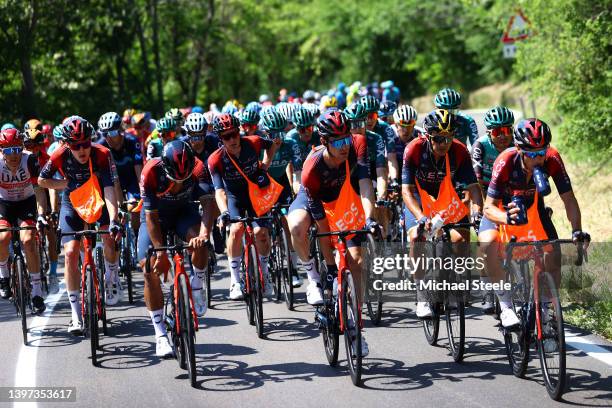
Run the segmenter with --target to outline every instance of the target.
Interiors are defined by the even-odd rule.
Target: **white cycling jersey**
[[[37,182],[37,179],[40,172],[38,162],[35,156],[29,153],[23,151],[20,164],[14,173],[7,166],[5,157],[0,153],[0,200],[13,202],[22,201],[34,195],[34,186]]]

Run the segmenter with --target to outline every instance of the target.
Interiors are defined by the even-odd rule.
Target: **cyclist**
[[[57,266],[58,262],[56,224],[57,222],[57,214],[45,212],[44,215],[45,219],[43,224],[50,227],[45,229],[48,242],[49,270],[49,274],[48,287],[49,293],[54,294],[59,292],[59,283],[57,275]],[[27,152],[31,153],[37,160],[39,169],[43,168],[50,156],[46,153],[45,143],[46,137],[39,129],[39,126],[31,126],[23,133],[24,142],[24,146]],[[48,204],[50,200],[50,195],[48,190],[43,189],[46,199]]]
[[[139,142],[141,150],[141,154],[144,158],[146,155],[146,143],[151,134],[151,124],[149,120],[149,113],[138,113],[131,116],[131,127],[125,130],[125,134],[132,137]]]
[[[184,118],[183,114],[179,108],[173,108],[166,112],[164,117],[167,119],[171,119],[174,120],[176,128],[175,129],[177,135],[184,136],[184,131],[182,127],[183,127],[185,120],[185,116]]]
[[[259,129],[258,124],[260,120],[260,113],[258,109],[248,107],[244,110],[243,110],[239,117],[240,123],[240,128],[241,136],[251,136],[255,135],[260,136],[266,135]]]
[[[307,291],[307,302],[312,305],[319,305],[323,303],[321,288],[320,277],[315,268],[315,261],[309,254],[308,232],[312,221],[316,222],[319,232],[330,232],[330,227],[337,231],[340,227],[336,225],[330,226],[325,209],[328,205],[334,205],[346,181],[351,187],[352,192],[356,199],[356,191],[361,197],[360,202],[352,203],[353,208],[349,209],[358,220],[364,219],[367,228],[377,225],[372,218],[374,206],[374,194],[369,175],[369,167],[367,153],[367,143],[364,136],[360,134],[351,135],[349,121],[341,111],[333,111],[322,115],[319,119],[317,125],[321,140],[322,146],[318,147],[309,155],[304,164],[302,175],[302,186],[296,198],[290,207],[289,224],[294,247],[299,256],[310,281]],[[357,236],[347,241],[349,266],[354,278],[360,305],[363,299],[363,278],[361,268],[362,260],[361,237]],[[329,239],[321,239],[321,245],[330,280],[325,282],[325,290],[331,290],[333,286],[333,278],[337,271]],[[362,353],[365,357],[368,353],[368,343],[362,337]]]
[[[5,228],[13,226],[31,226],[35,224],[37,217],[37,213],[44,214],[47,208],[47,200],[43,190],[37,186],[35,181],[39,173],[40,168],[36,157],[30,153],[24,152],[22,136],[16,128],[0,131],[0,176],[2,181],[0,185],[0,227]],[[42,295],[42,288],[40,272],[40,259],[34,231],[30,230],[20,231],[20,238],[23,244],[27,265],[32,285],[32,301],[34,313],[41,314],[46,308]],[[7,300],[11,295],[9,265],[9,249],[12,236],[11,232],[1,232],[0,237],[0,296]],[[43,218],[39,216],[37,221],[41,222]]]
[[[195,311],[198,316],[203,316],[206,311],[206,304],[202,288],[208,257],[206,242],[208,238],[200,227],[201,219],[197,206],[193,204],[193,200],[200,200],[204,194],[204,190],[209,189],[206,181],[204,164],[195,157],[190,146],[181,140],[173,140],[164,146],[161,157],[155,158],[147,162],[143,170],[140,184],[143,207],[141,214],[141,223],[138,239],[138,256],[143,271],[149,245],[156,247],[163,246],[166,232],[171,229],[194,250],[191,255],[194,274],[191,279],[191,285]],[[167,357],[173,355],[163,319],[163,296],[159,275],[168,271],[170,264],[167,252],[158,252],[152,259],[154,274],[144,273],[145,283],[145,301],[154,327],[156,339],[156,356]]]
[[[552,137],[551,131],[547,124],[536,118],[522,119],[515,127],[513,133],[514,148],[507,149],[499,154],[494,164],[485,202],[485,216],[481,223],[479,239],[481,246],[487,255],[485,259],[488,272],[492,280],[501,280],[505,276],[498,253],[498,246],[490,244],[501,240],[498,225],[505,229],[520,240],[527,238],[537,240],[558,238],[557,232],[545,207],[543,197],[546,192],[539,192],[534,181],[534,174],[543,171],[545,177],[552,177],[560,197],[564,204],[567,216],[572,228],[572,237],[576,242],[589,235],[582,231],[580,208],[573,192],[570,180],[558,151],[550,145]],[[512,306],[509,291],[497,293],[502,311],[500,315],[501,322],[504,327],[510,327],[520,323]],[[529,238],[512,230],[517,223],[521,209],[517,207],[514,197],[522,201],[528,213],[537,216],[528,219]],[[545,269],[558,277],[560,272],[561,253],[557,245],[551,253],[546,253],[545,258]],[[500,204],[507,205],[507,210],[502,208]]]
[[[460,201],[455,190],[460,183],[466,185],[468,197],[472,202],[472,213],[476,219],[482,212],[482,193],[476,179],[467,147],[453,137],[457,124],[455,115],[446,110],[435,110],[427,115],[424,121],[426,137],[413,139],[405,149],[402,172],[402,195],[406,206],[418,222],[425,225],[425,230],[429,232],[432,228],[433,210],[421,204],[426,200],[430,202],[434,200],[438,208],[443,208],[449,214],[451,208],[463,208],[464,218],[453,222],[467,222],[469,211]],[[417,285],[417,308],[416,313],[419,318],[431,317],[432,311],[424,296],[424,291],[420,290],[420,283],[423,278],[423,270],[417,270],[415,277]],[[451,243],[470,243],[469,229],[452,229],[451,234]],[[416,226],[409,229],[412,256],[417,256],[414,250],[414,243],[419,239]],[[450,185],[450,191],[443,189],[447,181]],[[447,223],[451,216],[444,218]]]
[[[143,166],[140,143],[134,138],[125,134],[121,127],[121,117],[115,112],[107,112],[100,117],[98,121],[98,126],[99,144],[109,149],[114,160],[118,176],[115,187],[115,193],[119,203],[124,202],[124,194],[128,205],[127,210],[130,211],[134,209],[140,199],[139,181]],[[133,231],[138,232],[140,223],[139,217],[135,216],[131,218],[131,224]],[[113,300],[118,302],[121,296],[121,293]]]
[[[122,125],[125,129],[127,131],[132,125],[133,127],[133,116],[137,113],[135,109],[131,108],[128,108],[124,110],[122,118]]]
[[[476,123],[472,117],[459,111],[459,108],[461,104],[461,96],[458,92],[451,88],[444,88],[437,93],[434,99],[434,104],[437,109],[445,109],[456,115],[457,126],[456,139],[460,141],[467,146],[468,141],[472,147],[478,138],[478,131]]]
[[[310,151],[320,144],[320,138],[314,125],[316,120],[314,113],[303,105],[297,107],[294,113],[293,120],[296,127],[287,133],[286,138],[294,141],[299,151],[299,161],[294,167],[292,163],[288,164],[292,168],[294,176],[293,180],[289,180],[292,185],[292,190],[296,195],[299,190],[301,178],[301,173],[303,164]]]
[[[487,111],[484,118],[484,122],[486,129],[486,134],[478,139],[474,144],[471,151],[472,161],[476,177],[483,191],[487,191],[488,186],[492,175],[494,162],[498,155],[512,145],[512,135],[514,120],[514,116],[511,110],[503,106],[496,106]],[[493,313],[495,307],[494,300],[494,293],[492,291],[486,293],[484,297],[483,310],[484,313]],[[478,238],[486,242],[491,242],[491,230],[481,231],[482,222],[479,228],[483,235]],[[480,282],[489,283],[490,279],[487,275],[486,269],[481,271]],[[490,223],[485,225],[491,227]]]
[[[43,188],[63,190],[59,220],[61,232],[67,233],[82,230],[86,225],[74,208],[70,199],[70,193],[80,187],[94,175],[98,178],[105,204],[102,215],[98,222],[102,229],[110,229],[111,234],[103,235],[104,254],[108,267],[115,275],[118,268],[117,252],[115,248],[115,240],[121,229],[118,219],[118,206],[114,188],[114,182],[117,176],[110,151],[105,147],[90,143],[95,131],[92,125],[80,116],[71,116],[62,123],[61,129],[65,143],[54,151],[39,175],[38,183]],[[67,331],[75,335],[82,334],[83,326],[80,302],[80,273],[78,266],[80,251],[80,241],[74,236],[66,236],[62,238],[65,257],[65,277],[72,313],[72,318]],[[107,294],[114,296],[119,292],[116,282],[109,282],[111,289]],[[59,180],[54,178],[55,173],[59,171],[65,179]],[[95,170],[93,175],[90,170]]]
[[[281,143],[278,149],[274,155],[268,168],[268,172],[271,177],[283,186],[283,190],[278,199],[278,203],[287,205],[291,204],[293,197],[293,192],[290,181],[300,177],[301,175],[302,162],[300,149],[297,143],[291,138],[285,137],[286,120],[283,115],[275,110],[268,110],[262,117],[262,125],[266,132],[268,137],[272,140],[280,139]],[[288,243],[291,260],[295,271],[297,267],[297,256],[290,242]],[[303,282],[298,273],[292,277],[292,284],[295,288],[301,286]],[[289,230],[286,221],[286,217],[283,217],[283,225],[286,231],[289,235]],[[267,158],[262,162],[267,163]],[[293,169],[297,169],[295,173]]]
[[[394,120],[394,114],[397,108],[397,103],[388,100],[380,103],[378,114],[380,120],[393,126]]]
[[[319,108],[320,108],[320,112],[323,114],[330,110],[337,110],[337,101],[335,97],[336,96],[334,96],[325,95],[321,97],[320,105]]]
[[[173,118],[164,117],[158,120],[155,127],[155,132],[158,137],[154,138],[151,136],[147,147],[146,161],[156,157],[160,157],[163,149],[163,146],[170,141],[174,140],[178,134],[176,130],[177,124]]]
[[[385,144],[386,150],[387,153],[393,151],[393,141],[395,137],[395,133],[389,124],[379,119],[378,115],[380,104],[377,98],[371,95],[367,95],[360,98],[359,103],[363,105],[367,114],[366,123],[366,129],[372,132],[379,134]]]
[[[418,116],[415,108],[409,105],[400,105],[393,114],[394,118],[394,122],[391,126],[395,134],[393,141],[393,146],[392,153],[388,155],[389,177],[391,184],[396,185],[401,178],[403,162],[403,156],[405,148],[409,142],[416,138],[424,136],[422,130],[415,126]]]
[[[282,115],[285,120],[286,125],[284,131],[287,132],[293,129],[294,127],[292,120],[295,109],[294,104],[286,102],[280,102],[275,107],[277,112]]]
[[[259,159],[261,151],[265,149],[267,157],[273,157],[281,142],[280,138],[274,141],[256,136],[248,136],[240,137],[238,120],[235,116],[228,114],[221,114],[214,119],[214,130],[218,133],[223,145],[209,157],[208,166],[212,177],[217,205],[220,211],[219,223],[223,228],[231,217],[242,217],[245,212],[250,216],[256,216],[248,192],[248,184],[236,166],[248,177],[262,187],[269,183],[268,175],[265,168],[260,166]],[[232,223],[230,227],[229,235],[227,239],[227,248],[231,274],[230,299],[235,300],[242,299],[242,290],[240,285],[241,245],[244,229],[241,223]],[[270,275],[268,271],[268,264],[270,248],[269,222],[254,222],[254,231],[257,250],[265,282],[264,295],[268,296],[272,295],[273,289]]]

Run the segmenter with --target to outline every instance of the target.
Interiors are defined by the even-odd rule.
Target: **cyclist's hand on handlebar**
[[[230,215],[228,211],[224,211],[218,218],[217,220],[217,224],[220,229],[224,228],[227,224],[229,224],[230,219]]]
[[[591,239],[590,234],[587,233],[580,230],[574,230],[572,234],[572,239],[575,244],[582,243],[584,249],[587,249],[590,243]]]
[[[425,216],[423,216],[418,222],[420,229],[427,232],[431,232],[432,228],[432,223],[430,218]]]
[[[472,223],[474,223],[474,228],[477,235],[478,235],[479,231],[480,224],[483,217],[483,214],[479,212],[472,214]]]
[[[207,239],[206,237],[202,236],[196,236],[198,237],[191,238],[189,241],[189,247],[192,249],[200,249],[206,247]]]
[[[39,215],[37,219],[36,225],[38,230],[42,232],[45,227],[48,227],[48,223],[44,216],[40,215]]]
[[[110,224],[109,229],[111,235],[116,241],[120,239],[123,231],[123,226],[117,221],[113,220]]]
[[[158,252],[153,267],[154,273],[158,276],[160,276],[167,273],[171,266],[168,256],[167,252]]]

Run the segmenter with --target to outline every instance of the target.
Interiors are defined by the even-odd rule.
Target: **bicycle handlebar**
[[[515,236],[512,236],[510,241],[506,250],[507,255],[511,254],[512,249],[515,247],[533,246],[540,247],[545,245],[556,244],[574,244],[575,242],[571,239],[548,239],[544,240],[534,241],[517,242]],[[579,266],[583,264],[583,261],[588,261],[588,256],[583,246],[581,245],[577,245],[577,259],[575,263],[576,266]],[[582,240],[577,242],[581,244],[586,241]]]
[[[248,216],[246,217],[232,217],[229,219],[229,223],[242,223],[246,222],[247,223],[251,223],[255,221],[263,221],[272,220],[275,218],[270,216],[254,217]]]
[[[373,231],[369,229],[362,229],[358,230],[354,230],[336,231],[324,232],[320,233],[318,232],[313,236],[317,237],[336,236],[343,237],[343,238],[349,235],[354,234],[373,234]]]
[[[27,226],[23,227],[12,227],[2,228],[1,227],[0,232],[17,232],[25,230],[35,230],[38,228],[35,226]]]
[[[81,237],[85,235],[99,235],[108,234],[112,233],[108,230],[80,230],[82,231],[66,232],[60,232],[60,237],[69,236]]]

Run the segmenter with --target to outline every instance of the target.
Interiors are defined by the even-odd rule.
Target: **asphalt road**
[[[0,386],[28,385],[77,387],[77,402],[63,406],[156,406],[179,403],[183,406],[289,406],[304,407],[308,406],[405,407],[408,401],[416,406],[435,407],[457,406],[544,407],[561,405],[548,398],[540,373],[538,359],[534,353],[526,380],[513,377],[506,359],[502,338],[493,317],[482,315],[477,307],[469,307],[467,325],[467,353],[463,364],[454,363],[446,347],[445,327],[442,323],[440,346],[432,347],[426,343],[421,325],[414,315],[414,304],[406,302],[386,304],[381,327],[373,327],[366,319],[366,335],[372,352],[364,361],[363,387],[357,388],[352,385],[346,366],[346,355],[341,341],[339,367],[332,368],[327,363],[312,308],[305,303],[305,287],[298,289],[296,311],[288,311],[283,302],[264,302],[265,339],[257,338],[254,327],[248,324],[243,302],[228,301],[229,274],[223,257],[213,282],[214,306],[200,321],[201,329],[197,334],[198,389],[189,387],[186,371],[181,370],[175,360],[160,360],[154,356],[154,332],[142,299],[142,278],[138,276],[136,301],[132,306],[125,301],[108,309],[110,333],[101,339],[100,367],[92,367],[89,357],[89,340],[68,335],[65,328],[71,316],[65,292],[43,326],[30,318],[30,346],[22,346],[20,324],[9,301],[0,301],[0,347],[3,351]],[[612,406],[612,367],[570,347],[567,360],[569,387],[564,397],[567,404],[585,406]],[[592,336],[584,336],[585,340],[597,342],[611,352],[611,345]]]

